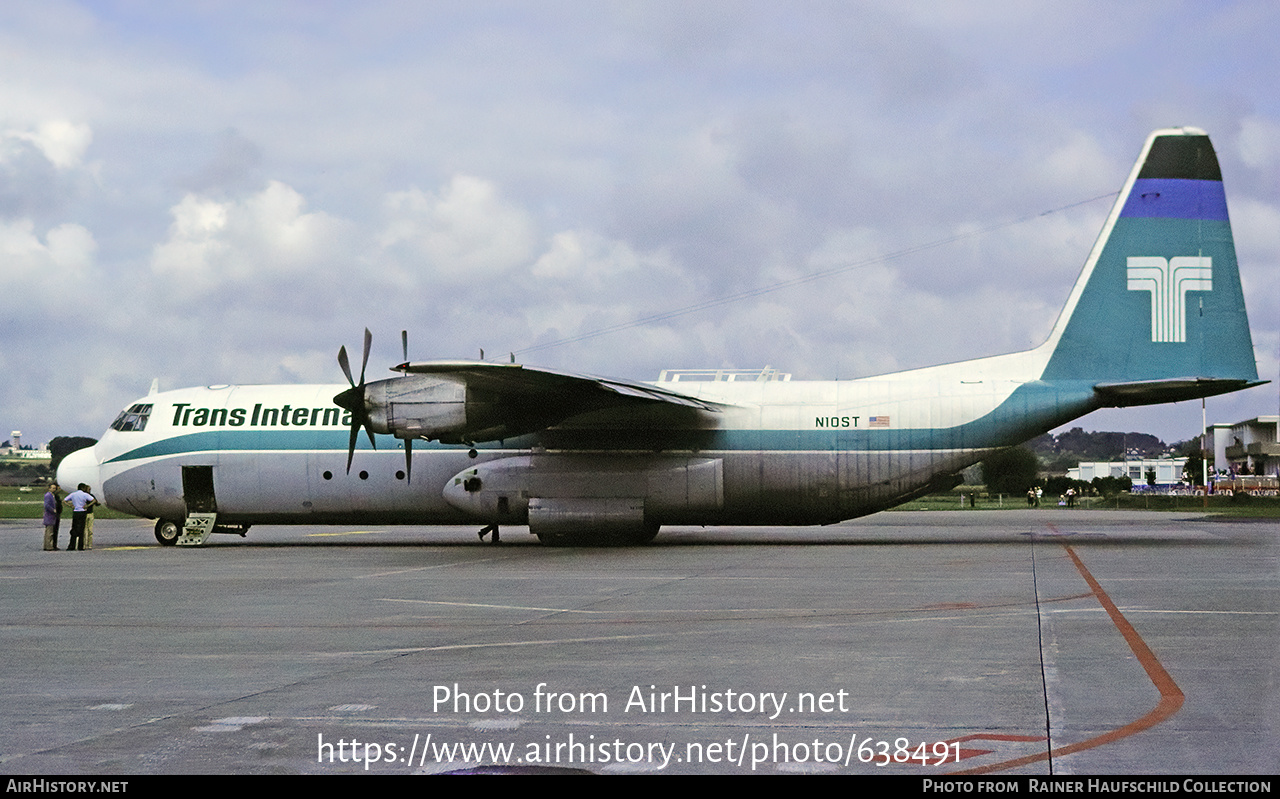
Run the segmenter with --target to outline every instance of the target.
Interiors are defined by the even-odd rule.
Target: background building
[[[1215,471],[1232,475],[1280,475],[1280,441],[1277,437],[1277,429],[1280,416],[1258,416],[1257,417],[1230,425],[1222,424],[1211,425],[1204,431],[1213,455],[1212,467]]]
[[[1173,458],[1128,458],[1123,461],[1095,462],[1082,462],[1076,467],[1067,469],[1067,478],[1089,482],[1096,478],[1111,477],[1130,477],[1135,487],[1147,485],[1147,476],[1149,471],[1155,471],[1155,485],[1173,485],[1183,481],[1183,471],[1187,457]]]

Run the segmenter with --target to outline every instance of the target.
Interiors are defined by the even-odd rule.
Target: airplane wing
[[[431,374],[483,390],[510,396],[554,396],[571,403],[605,398],[610,395],[695,408],[715,412],[720,408],[718,404],[642,383],[568,373],[521,365],[471,361],[431,361],[400,364],[391,370],[409,374]]]
[[[470,443],[499,440],[536,432],[583,413],[615,408],[665,407],[693,412],[719,412],[722,405],[643,383],[579,375],[520,365],[469,361],[432,361],[402,364],[392,369],[405,375],[363,385],[363,409],[373,432],[390,433],[401,439],[423,438],[450,443]]]

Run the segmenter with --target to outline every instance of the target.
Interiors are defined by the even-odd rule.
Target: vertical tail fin
[[[1150,134],[1046,345],[1050,353],[1043,380],[1089,381],[1116,404],[1137,404],[1210,395],[1243,387],[1258,379],[1218,160],[1206,132],[1192,128],[1162,129]]]

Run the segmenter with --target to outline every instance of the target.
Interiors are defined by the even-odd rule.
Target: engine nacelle
[[[380,433],[389,433],[399,438],[422,438],[450,443],[468,443],[501,439],[529,431],[515,428],[499,406],[462,382],[418,375],[373,382],[365,387],[365,405],[373,431]],[[518,414],[513,421],[522,421]]]

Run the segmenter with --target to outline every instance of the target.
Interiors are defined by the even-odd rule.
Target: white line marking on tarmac
[[[357,575],[354,579],[362,579],[373,578],[431,570],[446,568],[454,566],[464,566],[496,560],[501,558],[493,557],[467,561],[460,561],[438,564],[430,566],[419,567],[382,572],[364,575]]]

